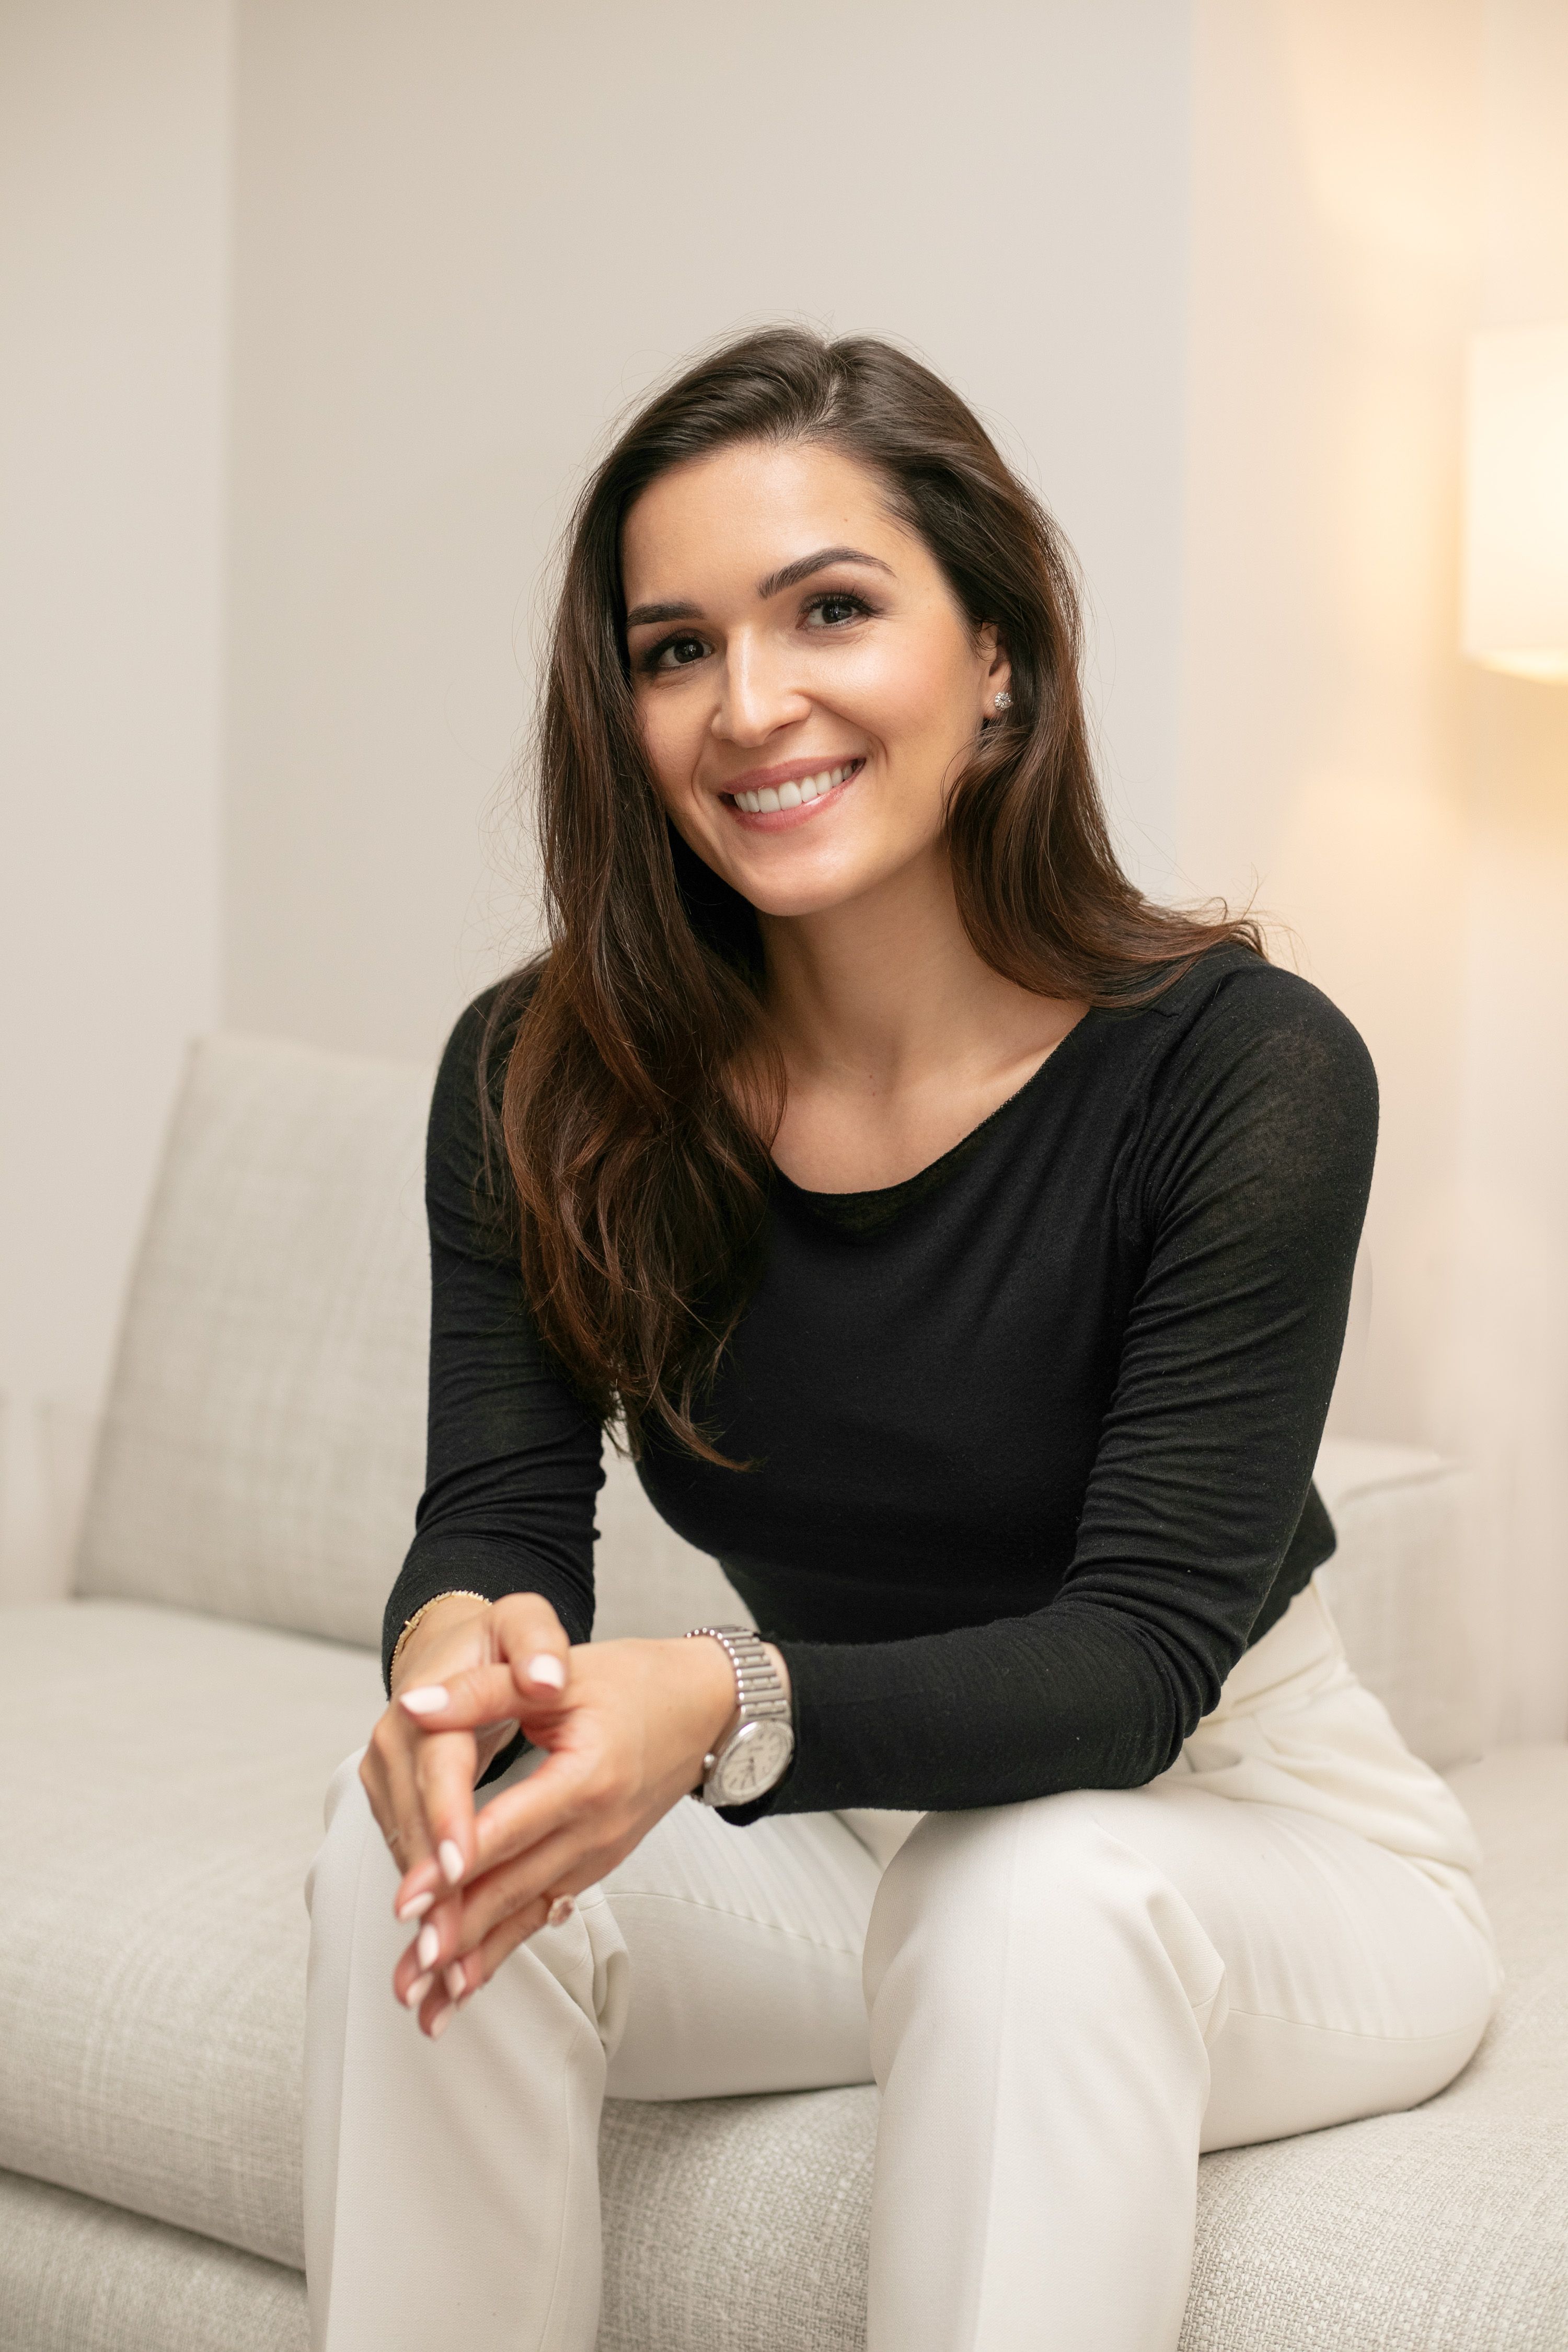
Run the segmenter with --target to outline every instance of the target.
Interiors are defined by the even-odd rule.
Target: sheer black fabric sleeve
[[[1223,981],[1212,1003],[1152,1078],[1140,1138],[1119,1178],[1118,1202],[1144,1264],[1066,1580],[1038,1612],[942,1634],[860,1645],[785,1642],[798,1734],[795,1763],[776,1791],[732,1818],[861,1805],[931,1810],[982,1806],[1082,1787],[1141,1786],[1169,1766],[1246,1647],[1300,1520],[1343,1339],[1352,1275],[1370,1182],[1376,1129],[1376,1080],[1358,1034],[1318,992],[1270,973],[1253,985]]]
[[[492,998],[487,995],[462,1015],[443,1055],[432,1101],[426,1152],[426,1202],[433,1272],[426,1477],[412,1544],[387,1603],[384,1624],[384,1671],[403,1626],[420,1605],[447,1591],[475,1591],[493,1600],[519,1591],[539,1591],[552,1604],[573,1642],[587,1641],[593,1624],[595,1499],[602,1481],[600,1433],[595,1421],[567,1387],[539,1340],[527,1307],[504,1208],[498,1206],[486,1175],[479,1065]],[[504,1033],[491,1044],[488,1083],[497,1088],[507,1041]]]

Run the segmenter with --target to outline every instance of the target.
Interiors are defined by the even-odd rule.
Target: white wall
[[[1193,887],[1256,897],[1290,934],[1280,943],[1357,1021],[1378,1063],[1384,1102],[1379,1163],[1333,1426],[1457,1451],[1481,1468],[1498,1535],[1484,1611],[1500,1736],[1559,1738],[1568,1727],[1568,690],[1483,677],[1458,657],[1461,394],[1465,340],[1475,325],[1568,316],[1568,13],[1550,0],[1198,0],[1195,15],[1192,308],[1181,866]]]
[[[39,1401],[92,1402],[103,1380],[122,1277],[186,1037],[217,1015],[220,605],[227,142],[227,12],[214,0],[49,0],[47,6],[16,0],[0,11],[0,629],[5,667],[0,733],[0,1388],[9,1399],[0,1492],[0,1590],[12,1598],[45,1585],[55,1565],[38,1464]]]
[[[1362,1027],[1381,1074],[1383,1106],[1379,1165],[1337,1418],[1342,1427],[1392,1438],[1432,1439],[1431,1341],[1446,1294],[1459,1089],[1457,1043],[1464,961],[1465,675],[1456,643],[1459,401],[1464,341],[1474,314],[1478,263],[1479,5],[1447,0],[1198,0],[1182,866],[1193,887],[1257,900],[1291,935],[1279,942]]]
[[[777,314],[900,334],[952,375],[1026,456],[1083,555],[1102,614],[1097,672],[1112,763],[1131,841],[1157,871],[1173,835],[1186,167],[1187,17],[1165,0],[801,1],[786,11],[691,0],[676,14],[610,0],[546,10],[500,0],[242,0],[239,14],[235,442],[226,1005],[231,1022],[355,1047],[427,1055],[467,994],[519,950],[516,897],[488,864],[483,831],[531,698],[529,630],[535,579],[587,453],[612,415],[695,343]],[[512,835],[503,799],[491,846]]]
[[[1501,1637],[1497,1723],[1508,1737],[1560,1737],[1568,1722],[1568,688],[1474,672],[1467,702],[1468,932],[1460,1112],[1459,1204],[1443,1434],[1486,1465],[1500,1507],[1493,1605]],[[1480,322],[1489,326],[1568,320],[1568,12],[1559,0],[1489,0],[1482,82],[1485,190]]]

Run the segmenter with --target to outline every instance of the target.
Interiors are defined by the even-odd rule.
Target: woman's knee
[[[926,1815],[882,1874],[867,1938],[868,1975],[879,1971],[897,1950],[917,1938],[932,1958],[948,1949],[961,1964],[971,1960],[977,1948],[1010,1933],[1018,1911],[1034,1909],[1041,1885],[1049,1883],[1058,1912],[1079,1892],[1091,1895],[1100,1860],[1095,1822],[1077,1793],[988,1809]]]
[[[884,1872],[868,1936],[865,1975],[867,2000],[874,2006],[892,1974],[913,1975],[923,1992],[963,1980],[970,1997],[1006,1953],[1025,1956],[1025,1973],[1057,1998],[1094,1997],[1094,1989],[1128,1970],[1166,1978],[1206,2023],[1214,2011],[1225,1976],[1218,1956],[1179,1890],[1132,1834],[1138,1826],[1121,1792],[1077,1791],[973,1812],[929,1815]]]
[[[363,1747],[347,1757],[329,1780],[323,1801],[323,1838],[307,1874],[304,1892],[307,1910],[315,1917],[319,1901],[329,1883],[347,1874],[356,1881],[363,1867],[367,1842],[382,1839],[360,1776],[360,1763],[364,1752]]]

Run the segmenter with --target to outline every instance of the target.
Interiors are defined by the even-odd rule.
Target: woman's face
[[[850,458],[823,445],[744,443],[677,467],[654,482],[626,515],[621,545],[632,681],[651,768],[670,819],[695,853],[766,915],[809,915],[851,900],[940,850],[945,799],[1009,675],[991,627],[974,634],[925,543],[889,513],[878,478]]]

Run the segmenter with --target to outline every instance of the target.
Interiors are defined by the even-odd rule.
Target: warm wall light
[[[1472,340],[1468,372],[1463,646],[1467,655],[1489,667],[1532,678],[1568,680],[1568,324],[1490,331]]]

